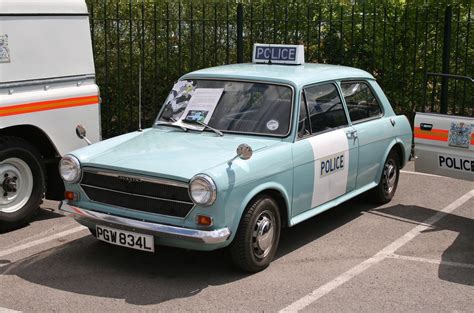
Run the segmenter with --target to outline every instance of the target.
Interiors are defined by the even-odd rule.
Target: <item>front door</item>
[[[320,206],[354,189],[357,177],[358,149],[358,140],[353,128],[348,125],[348,120],[336,85],[332,83],[325,83],[305,88],[300,103],[300,112],[298,138],[293,147],[294,177],[294,192],[292,216],[293,217],[313,208]]]

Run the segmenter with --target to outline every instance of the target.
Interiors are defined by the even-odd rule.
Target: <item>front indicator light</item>
[[[203,215],[197,215],[196,218],[196,223],[201,226],[211,226],[213,225],[213,221],[212,217],[207,216]]]
[[[65,199],[71,201],[78,200],[79,197],[74,192],[70,191],[65,191]]]

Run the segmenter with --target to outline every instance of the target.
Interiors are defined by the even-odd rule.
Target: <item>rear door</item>
[[[474,137],[473,133],[474,125],[474,118],[426,113],[417,113],[415,117],[414,133],[415,141],[415,171],[420,172],[462,179],[470,181],[474,181]]]
[[[355,188],[359,189],[371,184],[378,183],[380,170],[382,168],[387,147],[393,136],[393,128],[395,124],[391,123],[390,119],[385,117],[381,104],[369,81],[363,80],[356,80],[354,81],[341,81],[341,87],[346,105],[348,110],[349,116],[359,141],[358,170],[357,182]]]

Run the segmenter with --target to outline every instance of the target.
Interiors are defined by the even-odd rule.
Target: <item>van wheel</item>
[[[23,139],[14,137],[0,137],[0,231],[5,231],[17,228],[28,223],[36,213],[45,191],[45,180],[44,167],[41,156],[36,148]]]
[[[266,268],[273,259],[278,246],[280,234],[281,223],[278,206],[274,200],[267,196],[263,196],[254,200],[249,204],[248,208],[242,217],[235,237],[230,247],[231,256],[235,265],[241,269],[248,272],[257,272]]]
[[[380,204],[384,204],[390,202],[394,195],[396,191],[398,185],[400,168],[400,163],[398,155],[393,149],[389,154],[384,164],[383,170],[378,186],[372,190],[372,194],[375,202]]]

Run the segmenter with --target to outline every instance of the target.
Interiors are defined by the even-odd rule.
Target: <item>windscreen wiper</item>
[[[161,121],[156,122],[155,126],[156,125],[163,125],[175,127],[182,129],[185,133],[186,132],[189,130],[185,126],[177,124],[174,124],[178,121],[172,117],[171,117],[167,119],[173,123]]]
[[[182,123],[193,124],[197,124],[203,126],[203,127],[211,130],[220,136],[222,136],[224,135],[221,131],[214,128],[204,123],[197,120],[181,120]]]

